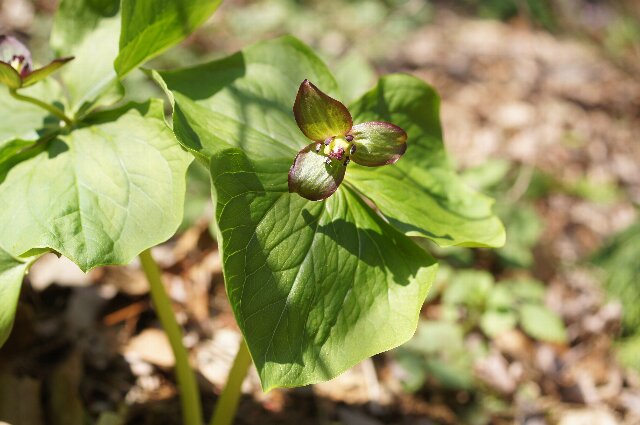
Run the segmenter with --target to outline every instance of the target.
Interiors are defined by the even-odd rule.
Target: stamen
[[[320,151],[322,145],[321,143],[317,143],[315,149],[315,151],[316,153]]]
[[[345,152],[344,148],[340,147],[340,148],[334,150],[330,152],[329,151],[328,157],[332,158],[330,159],[342,160],[345,154]]]
[[[356,151],[356,146],[355,144],[351,146],[350,151],[350,155],[353,155]]]
[[[345,159],[344,164],[345,168],[350,162],[350,160],[348,157],[347,159]]]
[[[328,165],[331,165],[332,161],[330,157],[328,157],[325,159],[325,163]]]
[[[351,142],[352,141],[354,137],[351,135],[346,135],[345,139],[349,142]]]

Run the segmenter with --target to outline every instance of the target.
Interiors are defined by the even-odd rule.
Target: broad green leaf
[[[357,99],[369,90],[375,85],[377,77],[375,71],[366,59],[356,51],[352,51],[347,56],[343,58],[333,67],[335,76],[341,89],[341,93],[345,102],[349,103]]]
[[[50,248],[68,257],[85,271],[102,264],[126,264],[143,250],[166,240],[173,234],[181,221],[185,188],[185,171],[191,159],[179,146],[165,123],[161,103],[156,101],[120,112],[121,116],[112,122],[98,123],[61,135],[49,143],[44,151],[14,166],[0,185],[0,205],[11,206],[0,210],[0,242],[13,255],[20,255],[35,248]]]
[[[286,175],[297,153],[309,143],[296,124],[291,111],[300,82],[309,79],[331,97],[337,98],[336,83],[325,65],[304,45],[290,36],[259,43],[227,58],[187,69],[154,73],[155,77],[174,103],[174,130],[181,143],[203,162],[211,161],[214,200],[217,204],[217,222],[222,246],[228,294],[259,371],[264,388],[300,385],[329,378],[373,353],[405,341],[413,330],[423,294],[432,279],[433,260],[371,210],[349,185],[344,184],[324,202],[310,202],[288,191]],[[429,129],[434,113],[437,126],[437,111],[395,102],[394,114],[413,117],[416,121],[408,138],[423,138],[421,127]],[[479,231],[480,223],[453,214],[455,220],[452,232],[465,226],[475,229],[481,241],[495,237]],[[422,150],[431,148],[435,154],[428,157],[435,165],[447,160],[439,137]],[[370,315],[366,320],[361,316],[344,319],[339,314],[351,315],[351,303],[370,302],[370,307],[356,311]],[[457,196],[472,195],[470,201],[477,201],[489,211],[490,201],[459,185]],[[415,297],[395,298],[396,292],[379,291],[383,279],[395,291],[415,291]],[[402,180],[395,183],[394,189],[401,193],[411,192],[411,186]],[[375,110],[366,121],[382,120],[394,122]],[[409,81],[424,90],[425,84],[408,76]],[[429,199],[416,197],[411,204],[428,203]],[[401,90],[397,96],[413,96],[412,90]],[[333,299],[346,302],[344,308],[335,307]],[[359,295],[343,296],[350,287]],[[446,177],[450,180],[456,176],[446,167]],[[362,278],[367,281],[367,291],[361,291]],[[407,199],[402,199],[397,208],[408,206]],[[351,164],[347,169],[345,181],[349,181]],[[483,225],[496,221],[491,215]],[[441,213],[439,217],[449,219],[451,214]],[[393,243],[380,244],[388,236]],[[406,280],[410,276],[407,286],[396,285]],[[230,146],[242,149],[228,153]],[[407,267],[415,272],[396,271]]]
[[[230,144],[241,147],[251,155],[280,157],[290,155],[292,159],[308,142],[292,118],[291,108],[300,82],[306,79],[314,82],[322,91],[335,98],[337,89],[335,81],[326,67],[308,48],[294,38],[284,37],[257,44],[227,58],[184,70],[161,72],[157,75],[175,102],[174,130],[183,145],[205,160],[222,145]],[[395,165],[370,169],[353,164],[349,165],[345,179],[376,204],[395,226],[410,235],[427,236],[442,245],[499,246],[504,243],[504,227],[491,211],[493,200],[465,186],[449,165],[443,145],[438,113],[438,98],[433,90],[419,79],[404,75],[393,75],[382,79],[376,88],[356,103],[351,110],[355,123],[384,120],[400,126],[409,133],[407,153]]]
[[[305,79],[313,81],[328,95],[335,97],[337,86],[328,69],[309,48],[293,37],[286,36],[274,40],[255,44],[229,57],[188,69],[155,73],[175,101],[174,130],[183,145],[205,161],[220,148],[231,145],[241,147],[251,156],[290,157],[291,164],[299,150],[310,143],[298,127],[293,116],[292,109],[300,83]]]
[[[0,86],[0,114],[3,118],[0,122],[0,164],[17,152],[30,145],[44,135],[57,127],[58,119],[49,115],[47,111],[29,103],[19,101],[11,97],[7,88]],[[33,87],[21,90],[20,93],[34,97],[47,102],[52,102],[61,96],[61,89],[56,81],[46,81]]]
[[[67,65],[59,72],[67,90],[69,98],[69,109],[74,113],[87,110],[99,99],[102,104],[110,104],[120,99],[122,94],[113,63],[118,53],[118,41],[120,30],[119,2],[115,0],[62,0],[54,21],[51,38],[51,45],[59,56],[76,56],[74,60]]]
[[[146,61],[156,56],[184,39],[207,19],[217,8],[222,0],[122,0],[122,30],[119,41],[120,52],[115,62],[115,67],[120,78]]]
[[[556,314],[543,305],[535,304],[525,304],[520,309],[520,323],[523,329],[527,334],[536,339],[545,341],[562,343],[566,342],[567,336],[565,327],[561,318]]]
[[[436,261],[405,236],[391,227],[348,188],[341,188],[325,202],[311,202],[288,192],[286,175],[290,166],[290,158],[263,158],[251,160],[239,149],[230,149],[213,155],[210,163],[227,292],[238,323],[244,334],[265,390],[280,387],[299,386],[330,379],[367,357],[394,347],[408,340],[415,330],[420,310],[436,271]]]
[[[390,122],[404,129],[408,134],[407,151],[395,165],[372,169],[356,165],[347,172],[346,181],[352,183],[359,191],[372,200],[393,225],[410,235],[428,237],[440,245],[483,246],[496,247],[504,244],[505,234],[502,224],[491,212],[493,200],[467,187],[455,173],[446,158],[439,119],[439,99],[434,90],[421,80],[407,75],[389,75],[381,79],[376,87],[349,108],[356,123],[380,120]]]
[[[55,15],[54,24],[50,39],[50,44],[55,51],[60,54],[75,46],[98,27],[102,19],[117,16],[120,2],[119,0],[62,0]]]
[[[24,274],[31,263],[36,258],[24,259],[19,259],[12,256],[0,247],[0,348],[5,343],[10,333],[12,328],[17,305]]]

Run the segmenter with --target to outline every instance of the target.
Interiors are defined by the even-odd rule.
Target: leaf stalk
[[[217,402],[214,413],[211,420],[210,425],[231,425],[236,414],[238,407],[241,394],[241,387],[252,361],[247,345],[243,337],[231,369],[225,386]]]
[[[50,113],[66,123],[67,126],[71,126],[73,124],[73,120],[66,115],[63,111],[56,107],[40,100],[35,98],[17,93],[17,89],[10,89],[9,91],[12,97],[18,100],[23,102],[27,102],[35,105],[50,112]]]
[[[183,420],[184,425],[202,425],[202,409],[200,397],[195,375],[189,363],[188,353],[182,342],[182,332],[177,322],[168,296],[162,282],[160,268],[153,258],[149,248],[139,255],[144,272],[150,285],[151,296],[158,318],[168,337],[171,348],[175,357],[177,382],[179,388]]]

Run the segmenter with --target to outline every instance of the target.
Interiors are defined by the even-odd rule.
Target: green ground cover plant
[[[300,386],[330,379],[366,358],[408,341],[416,329],[419,313],[436,273],[437,261],[413,239],[426,237],[441,246],[500,247],[505,241],[504,227],[491,210],[493,200],[467,187],[446,157],[439,120],[439,99],[434,89],[418,78],[403,74],[386,75],[370,90],[347,107],[340,102],[342,90],[329,69],[310,48],[291,36],[258,43],[223,59],[179,70],[144,70],[165,92],[173,115],[168,125],[163,99],[150,99],[143,103],[126,103],[122,82],[130,72],[184,39],[215,11],[220,1],[99,1],[63,0],[55,18],[50,45],[58,58],[43,68],[35,67],[24,44],[12,37],[2,38],[0,109],[4,117],[0,132],[0,344],[9,335],[24,274],[39,256],[50,251],[69,258],[84,271],[103,265],[125,265],[138,255],[151,286],[151,298],[174,351],[185,425],[202,424],[201,401],[178,326],[150,248],[171,238],[182,223],[187,169],[194,158],[209,169],[215,214],[213,226],[222,256],[226,290],[244,340],[211,423],[230,423],[236,410],[242,378],[253,360],[264,389]]]

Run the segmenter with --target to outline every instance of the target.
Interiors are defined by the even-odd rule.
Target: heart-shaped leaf
[[[122,30],[119,42],[120,51],[115,62],[115,69],[121,78],[129,72],[146,61],[156,56],[184,39],[207,19],[217,8],[222,0],[191,0],[187,1],[165,0],[122,0]]]
[[[60,71],[69,99],[69,108],[72,112],[85,111],[93,107],[95,102],[105,105],[113,103],[122,97],[122,90],[118,82],[113,63],[118,53],[118,40],[120,31],[119,0],[62,0],[55,17],[51,37],[51,45],[59,56],[75,56],[75,60],[68,64]]]
[[[68,257],[84,270],[105,264],[126,264],[142,251],[167,239],[174,233],[181,221],[185,188],[185,171],[191,159],[178,145],[165,122],[161,102],[156,101],[104,115],[111,119],[120,114],[116,121],[101,122],[61,135],[49,142],[45,149],[11,168],[0,186],[0,205],[11,206],[0,210],[0,243],[12,254],[19,255],[37,248],[50,248]]]
[[[3,118],[0,122],[0,164],[4,162],[19,151],[31,145],[43,136],[57,129],[58,119],[49,115],[47,111],[29,103],[17,101],[11,97],[7,88],[0,86],[0,114]],[[61,90],[58,83],[52,80],[47,80],[35,86],[21,90],[22,94],[32,96],[47,102],[53,102],[61,96]],[[2,179],[2,169],[0,165],[0,182]]]
[[[401,343],[412,335],[427,290],[434,277],[435,263],[431,257],[372,210],[353,189],[360,181],[343,185],[324,202],[311,202],[288,190],[287,176],[293,157],[310,142],[298,128],[291,110],[300,82],[308,78],[334,98],[338,88],[326,66],[305,46],[289,36],[271,41],[257,44],[227,58],[184,70],[155,73],[155,77],[174,102],[174,130],[181,143],[202,161],[210,161],[218,231],[222,250],[227,292],[265,388],[302,385],[330,378],[367,357]],[[431,123],[439,130],[437,104],[421,102],[423,93],[434,94],[428,86],[415,78],[408,77],[409,88],[398,87],[397,96],[408,97],[406,102],[388,102],[390,114],[413,117],[406,156],[412,152],[412,135],[424,141],[421,128],[429,129],[425,147],[414,149],[417,155],[429,147],[440,156],[429,158],[435,166],[446,161],[441,138],[431,138]],[[392,121],[374,109],[365,120],[353,120],[356,124],[367,121]],[[411,191],[412,181],[393,182],[393,189],[400,193]],[[484,202],[484,198],[458,184],[451,189]],[[431,201],[427,192],[410,202],[427,203]],[[440,221],[426,220],[436,234]],[[483,234],[485,227],[474,230],[483,239],[496,237]],[[487,224],[462,220],[470,228]],[[401,200],[396,208],[407,206],[406,200]],[[410,89],[413,85],[419,85],[417,94]],[[345,179],[348,183],[351,170],[347,169]]]
[[[30,264],[34,261],[36,257],[25,259],[19,259],[12,256],[0,247],[0,347],[5,343],[11,331],[24,275]]]
[[[216,214],[223,257],[226,287],[237,320],[245,336],[264,388],[299,386],[332,378],[363,359],[401,344],[411,337],[417,325],[418,315],[436,271],[435,260],[408,238],[391,227],[349,189],[341,188],[324,203],[311,202],[288,192],[286,175],[289,167],[289,158],[250,161],[240,149],[229,149],[214,155],[211,162],[212,181],[217,200]]]
[[[427,237],[442,246],[458,245],[465,246],[496,247],[504,245],[505,233],[501,222],[491,211],[493,200],[467,187],[455,173],[446,156],[439,119],[439,99],[435,91],[424,82],[411,76],[398,74],[383,77],[375,88],[350,107],[355,123],[379,120],[391,122],[405,130],[408,134],[407,151],[395,165],[378,168],[354,166],[347,171],[346,181],[351,183],[366,196],[372,200],[397,228],[410,235]]]

